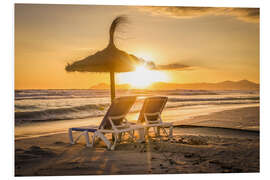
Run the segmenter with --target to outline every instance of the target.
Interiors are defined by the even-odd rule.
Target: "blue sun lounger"
[[[82,136],[85,136],[86,142],[86,146],[89,147],[93,147],[95,142],[95,138],[99,138],[104,141],[108,149],[114,150],[119,137],[121,138],[122,133],[127,133],[132,137],[130,138],[134,139],[134,130],[135,130],[142,127],[135,125],[131,125],[127,120],[125,116],[130,110],[136,99],[136,97],[134,96],[128,96],[124,97],[116,98],[112,103],[104,117],[99,127],[98,126],[78,127],[69,128],[68,132],[69,134],[70,143],[73,144]],[[73,136],[71,132],[76,131],[83,132],[75,139],[77,140],[73,140]],[[111,133],[113,136],[114,142],[112,143],[109,141],[105,135],[107,133]],[[90,142],[89,133],[91,133],[92,134],[91,139],[91,144]]]

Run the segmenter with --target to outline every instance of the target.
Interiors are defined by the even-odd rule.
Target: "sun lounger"
[[[90,147],[94,146],[95,140],[97,138],[99,138],[104,141],[108,149],[114,150],[117,142],[121,139],[121,135],[124,133],[128,133],[133,140],[134,136],[134,130],[135,130],[142,127],[139,126],[130,124],[125,117],[126,115],[129,111],[134,103],[136,99],[136,97],[132,96],[127,96],[129,97],[124,97],[116,98],[112,103],[102,121],[99,127],[90,126],[86,127],[81,127],[69,128],[69,135],[70,143],[73,144],[82,136],[85,136],[86,142],[86,146]],[[83,132],[75,139],[77,140],[73,140],[73,136],[71,132],[76,131]],[[113,135],[113,143],[110,142],[105,135],[105,134],[109,133]],[[90,142],[89,133],[91,133],[91,144]]]
[[[173,134],[173,124],[169,122],[163,122],[161,118],[161,114],[163,110],[168,99],[167,97],[149,97],[144,100],[144,103],[139,116],[137,123],[143,125],[145,128],[145,135],[149,135],[149,129],[152,128],[153,128],[156,135],[156,136],[160,136],[160,129],[162,129],[165,135],[166,135],[170,138],[172,138]],[[167,132],[165,128],[169,128],[169,133]]]

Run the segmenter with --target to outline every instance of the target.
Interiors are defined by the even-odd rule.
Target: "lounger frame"
[[[110,124],[111,122],[112,129],[105,129],[103,128],[94,130],[93,128],[85,128],[85,130],[84,131],[82,127],[81,129],[82,133],[74,140],[73,138],[72,131],[79,131],[75,129],[77,128],[69,128],[69,139],[71,144],[75,144],[79,139],[80,137],[84,136],[86,141],[86,146],[89,147],[93,147],[95,143],[95,140],[99,138],[104,141],[108,149],[113,150],[115,149],[117,142],[120,142],[123,134],[127,132],[130,136],[131,141],[134,141],[134,131],[143,128],[142,126],[137,125],[133,125],[128,122],[124,115],[121,116],[110,116],[108,117]],[[123,119],[123,123],[120,125],[115,125],[113,122],[114,119]],[[106,133],[112,134],[113,138],[113,142],[111,143],[105,135]],[[92,133],[90,139],[89,137],[89,133]]]
[[[151,127],[153,128],[156,135],[156,136],[160,136],[160,128],[162,129],[164,133],[169,139],[173,138],[173,123],[167,122],[163,122],[161,117],[161,113],[160,112],[157,112],[153,113],[144,113],[145,123],[145,135],[149,136],[149,130]],[[155,121],[151,120],[151,121],[147,118],[150,116],[157,116],[157,119]],[[165,128],[169,128],[169,132],[168,134]]]

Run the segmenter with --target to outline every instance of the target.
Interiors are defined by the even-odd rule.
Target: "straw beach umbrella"
[[[136,66],[137,66],[146,62],[131,54],[129,54],[119,49],[115,46],[114,39],[114,35],[118,27],[122,24],[127,22],[127,18],[124,16],[117,16],[113,21],[110,27],[109,34],[109,42],[107,47],[101,51],[100,51],[81,60],[69,64],[65,67],[66,71],[71,72],[77,71],[80,72],[110,72],[111,98],[112,102],[115,97],[115,73],[128,72],[135,70]]]

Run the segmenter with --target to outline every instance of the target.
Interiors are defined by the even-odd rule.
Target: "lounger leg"
[[[111,134],[112,136],[112,141],[116,140],[114,138],[114,137],[113,133]]]
[[[109,140],[105,137],[103,133],[96,131],[95,133],[97,137],[98,137],[103,140],[109,150],[111,148],[111,144]]]
[[[165,128],[166,127],[162,127],[163,132],[165,135],[165,136],[169,137],[169,136]]]
[[[89,136],[87,131],[85,131],[84,134],[86,141],[86,146],[88,147],[92,147],[92,146],[89,141]]]
[[[169,137],[170,139],[173,138],[173,126],[171,124],[169,132]]]
[[[156,135],[158,138],[160,135],[160,127],[156,127],[156,132],[157,130]]]
[[[134,130],[130,131],[128,133],[130,136],[131,141],[133,142],[134,140]]]
[[[153,127],[153,130],[156,137],[157,137],[157,127]]]
[[[92,147],[94,147],[96,135],[96,133],[94,133],[92,137]]]
[[[122,135],[123,137],[125,135],[124,131],[123,133],[119,133],[118,137],[118,141],[119,143],[122,139]]]
[[[147,137],[147,138],[151,137],[149,135],[149,127],[146,127],[145,130],[145,134]]]
[[[72,130],[70,127],[68,131],[69,136],[70,144],[75,144],[73,139]]]
[[[94,144],[98,144],[100,142],[100,138],[94,133],[94,138],[93,142]]]
[[[145,129],[143,128],[139,128],[141,129],[138,129],[139,138],[139,142],[141,142],[145,141]]]
[[[135,130],[132,130],[131,134],[132,132],[132,141],[134,141],[135,137]]]
[[[152,127],[153,131],[155,136],[157,137],[157,131],[156,127]],[[150,137],[152,138],[151,135]],[[149,127],[149,129],[150,129],[150,128]]]
[[[114,150],[117,143],[118,137],[118,133],[113,133],[114,137],[114,142],[110,149],[113,150]]]

